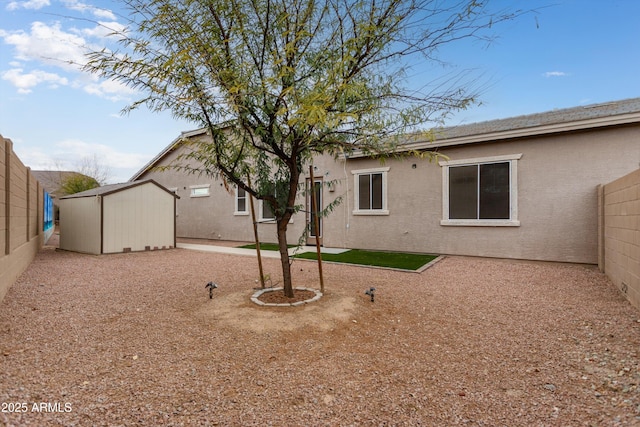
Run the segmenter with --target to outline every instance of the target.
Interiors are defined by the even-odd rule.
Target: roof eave
[[[176,138],[157,155],[153,158],[129,179],[129,183],[137,180],[143,175],[150,170],[163,158],[168,154],[172,152],[182,144],[183,140],[191,137],[200,135],[206,133],[207,129],[205,128],[202,128],[194,130],[181,132],[180,136]]]
[[[487,142],[491,142],[525,138],[570,132],[599,128],[624,125],[636,123],[640,123],[640,112],[634,112],[625,114],[576,121],[564,123],[559,123],[493,132],[481,134],[468,135],[451,138],[438,139],[438,130],[434,130],[436,140],[420,140],[406,143],[401,145],[400,152],[415,150],[422,150]],[[349,158],[357,158],[368,157],[368,155],[356,151],[349,155]]]

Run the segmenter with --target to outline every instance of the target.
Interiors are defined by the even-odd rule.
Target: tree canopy
[[[413,64],[437,62],[439,48],[466,38],[487,39],[494,24],[516,17],[521,11],[491,12],[486,1],[389,0],[124,0],[131,14],[128,30],[115,33],[122,46],[120,50],[103,50],[91,53],[85,69],[139,90],[144,95],[128,107],[127,111],[144,105],[153,111],[171,111],[173,115],[208,129],[210,141],[198,144],[179,168],[189,172],[219,176],[269,204],[276,216],[286,295],[293,296],[285,232],[290,218],[298,208],[295,203],[302,171],[319,154],[338,155],[356,150],[372,155],[387,156],[395,152],[400,137],[411,130],[428,129],[451,112],[466,108],[477,100],[477,88],[463,76],[435,76],[418,88],[407,85],[407,72]]]
[[[60,191],[62,195],[69,195],[78,193],[84,191],[99,187],[100,185],[96,179],[86,175],[79,173],[72,173],[65,177],[60,184]]]

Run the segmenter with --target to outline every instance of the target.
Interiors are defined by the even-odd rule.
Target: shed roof
[[[155,181],[151,179],[122,183],[106,185],[74,194],[63,197],[60,199],[68,199],[99,196],[104,196],[149,183],[151,183],[175,197],[179,198],[180,197]]]

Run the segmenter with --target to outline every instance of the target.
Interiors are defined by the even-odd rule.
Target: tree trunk
[[[284,293],[286,297],[293,298],[294,296],[294,292],[292,283],[291,268],[289,261],[288,247],[287,245],[286,232],[290,216],[291,215],[285,215],[285,217],[277,220],[277,232],[279,249],[282,268],[283,276],[283,283]]]

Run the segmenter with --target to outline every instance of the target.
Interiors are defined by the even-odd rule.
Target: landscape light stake
[[[313,171],[313,165],[310,165],[309,169],[310,175],[311,206],[311,210],[313,214],[313,225],[315,232],[316,247],[318,264],[319,271],[320,289],[321,292],[324,293],[324,287],[322,267],[322,261],[320,245],[319,238],[319,225],[317,205],[315,186]]]
[[[374,302],[374,295],[375,289],[374,287],[370,287],[369,289],[365,291],[366,296],[367,295],[370,295],[371,299],[371,302]]]
[[[216,283],[212,282],[208,282],[205,286],[205,288],[209,288],[209,298],[212,299],[213,295],[213,290],[219,287],[218,286]]]

